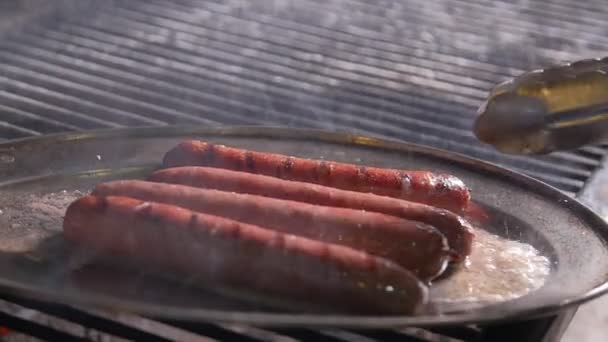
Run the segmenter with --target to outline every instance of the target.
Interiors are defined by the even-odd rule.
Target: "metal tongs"
[[[558,67],[530,72],[495,87],[485,103],[480,107],[473,131],[479,140],[493,146],[502,153],[530,155],[550,153],[556,151],[569,150],[592,144],[596,144],[608,141],[608,76],[605,71],[608,67],[608,60],[595,59],[582,61]],[[551,111],[550,102],[567,102],[571,96],[573,105],[566,109]],[[522,87],[535,87],[531,95],[521,91]],[[548,97],[555,88],[559,94],[553,99]],[[569,87],[568,82],[577,82],[576,87]],[[587,96],[579,92],[581,90],[594,94]]]

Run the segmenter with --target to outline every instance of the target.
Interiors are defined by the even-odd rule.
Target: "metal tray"
[[[579,304],[606,292],[608,288],[608,226],[600,217],[576,200],[545,184],[520,174],[477,160],[445,151],[405,143],[380,140],[361,136],[309,130],[261,127],[154,127],[96,131],[31,138],[0,144],[0,192],[3,205],[12,208],[0,214],[0,289],[9,293],[38,299],[135,313],[160,318],[213,322],[234,322],[264,326],[323,326],[359,328],[420,326],[477,323],[521,319],[550,314],[567,306]],[[38,208],[49,215],[35,224],[18,225],[10,216],[19,213],[23,217],[29,216],[28,198],[43,198],[46,194],[61,191],[86,190],[101,180],[141,177],[158,167],[165,152],[187,137],[259,150],[387,167],[444,171],[462,178],[471,189],[475,201],[493,213],[493,222],[483,228],[505,237],[531,244],[551,260],[551,273],[543,287],[518,299],[477,307],[456,307],[439,314],[428,313],[414,316],[355,316],[326,313],[312,314],[272,310],[242,302],[226,300],[216,294],[190,290],[162,280],[151,280],[143,275],[100,267],[74,271],[62,253],[52,252],[61,231],[61,210]]]

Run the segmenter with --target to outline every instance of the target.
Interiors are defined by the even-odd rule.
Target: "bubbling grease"
[[[465,264],[447,278],[438,282],[432,286],[432,301],[437,303],[446,302],[499,302],[518,298],[540,288],[544,283],[550,272],[550,260],[541,254],[532,246],[528,244],[503,238],[480,229],[475,230],[476,237],[473,243],[473,249]]]

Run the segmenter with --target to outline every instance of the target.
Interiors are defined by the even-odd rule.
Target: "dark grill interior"
[[[380,137],[398,139],[444,148],[518,169],[573,194],[579,191],[598,165],[606,150],[598,146],[539,158],[503,156],[476,142],[470,130],[475,111],[494,84],[525,71],[565,61],[606,56],[608,10],[602,0],[579,2],[570,1],[396,0],[331,0],[246,1],[242,0],[60,1],[49,2],[12,0],[0,3],[0,140],[66,131],[131,126],[177,124],[226,124],[281,125],[353,131]],[[346,332],[280,331],[281,335],[305,340],[366,340]],[[239,337],[247,341],[238,328],[203,327],[199,325],[181,327],[215,338]],[[366,332],[366,338],[384,340],[397,337],[402,341],[429,340],[428,334],[409,339],[397,331]],[[465,340],[480,340],[484,335],[476,328],[459,328],[440,332]],[[100,318],[92,316],[78,323],[121,336]],[[65,314],[65,309],[52,308],[54,314]],[[260,332],[257,341],[269,338]]]

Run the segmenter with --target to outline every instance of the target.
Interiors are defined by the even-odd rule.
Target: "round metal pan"
[[[455,307],[440,314],[426,313],[413,316],[353,316],[328,313],[308,314],[266,309],[234,301],[227,301],[216,295],[180,289],[170,282],[149,279],[142,275],[99,267],[75,272],[68,267],[65,255],[52,249],[61,234],[61,216],[47,218],[37,225],[15,228],[7,211],[0,215],[0,287],[3,292],[45,300],[132,312],[150,316],[193,321],[232,322],[269,326],[395,327],[479,323],[528,318],[552,313],[567,306],[579,304],[604,293],[608,288],[608,227],[602,219],[582,204],[548,185],[525,176],[484,162],[448,152],[405,143],[385,141],[353,135],[294,129],[254,127],[157,127],[85,132],[19,140],[0,145],[0,193],[4,205],[17,206],[26,198],[63,190],[86,190],[99,181],[120,178],[142,177],[158,166],[164,153],[184,139],[194,138],[257,150],[394,168],[435,170],[450,173],[462,178],[471,189],[475,201],[492,212],[493,223],[481,228],[511,239],[529,243],[551,260],[551,271],[545,284],[539,289],[517,299],[488,305]]]

